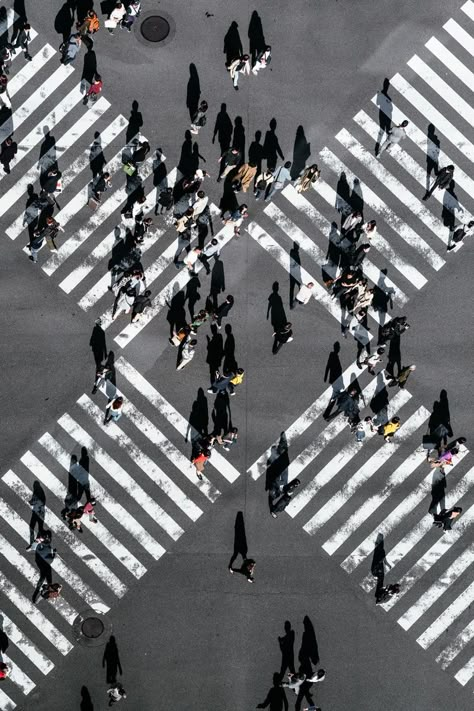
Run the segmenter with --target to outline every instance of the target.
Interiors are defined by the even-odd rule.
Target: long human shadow
[[[281,685],[281,680],[279,672],[274,672],[272,686],[268,692],[265,700],[257,705],[257,708],[265,708],[269,707],[269,711],[282,711],[282,708],[288,711],[288,701],[284,689]]]
[[[234,544],[233,551],[228,567],[231,568],[239,555],[241,555],[243,560],[247,559],[248,551],[248,546],[246,536],[245,526],[243,512],[239,510],[236,515],[234,527]]]
[[[33,482],[32,496],[29,501],[31,508],[31,514],[29,526],[30,538],[29,544],[32,545],[37,534],[39,537],[44,531],[44,526],[46,502],[46,494],[38,479]],[[38,533],[36,534],[36,527],[38,527]]]
[[[190,74],[187,85],[186,98],[186,103],[189,113],[190,119],[193,119],[198,109],[200,96],[201,96],[200,82],[198,72],[195,64],[191,63],[189,66],[189,70]]]
[[[279,293],[279,282],[275,281],[272,286],[272,291],[268,299],[267,316],[266,314],[267,321],[270,317],[271,324],[275,332],[276,331],[281,328],[287,323],[287,319],[282,299]]]
[[[251,57],[251,62],[253,66],[259,53],[265,50],[266,44],[261,19],[257,11],[254,10],[251,16],[248,29],[249,46],[249,50]]]
[[[287,669],[288,669],[290,673],[295,673],[294,655],[295,633],[291,626],[291,622],[287,620],[284,623],[284,628],[285,634],[278,638],[279,645],[282,656],[280,675],[282,680]]]
[[[226,67],[235,59],[243,55],[243,48],[238,28],[238,23],[233,20],[224,38],[224,53],[226,56]]]
[[[264,155],[263,146],[261,142],[262,132],[259,130],[255,132],[254,139],[249,147],[248,154],[248,161],[255,164],[257,168],[256,179],[260,174],[262,170],[262,162]]]
[[[310,144],[307,140],[305,135],[303,126],[299,125],[297,128],[294,144],[293,151],[292,165],[290,171],[291,179],[294,180],[299,176],[304,169],[311,154],[311,148]]]
[[[188,425],[185,437],[185,442],[191,441],[191,443],[208,435],[209,419],[208,403],[206,396],[202,387],[199,387],[197,393],[196,399],[193,401],[188,421]]]
[[[222,103],[218,114],[217,115],[213,132],[212,143],[215,143],[216,136],[219,143],[221,155],[231,146],[231,143],[233,131],[233,125],[229,115],[227,112],[227,103]]]
[[[266,465],[265,490],[269,492],[270,503],[276,493],[280,491],[282,486],[288,484],[288,470],[290,462],[289,447],[285,431],[282,431],[277,445],[272,445]]]
[[[333,345],[333,349],[329,355],[325,370],[324,377],[324,382],[328,382],[332,384],[339,378],[342,376],[342,366],[339,355],[341,349],[340,342],[336,341]]]
[[[375,155],[378,155],[381,143],[388,134],[391,128],[392,120],[393,106],[391,98],[388,93],[390,86],[390,80],[385,77],[381,91],[377,91],[376,100],[376,104],[379,108],[379,112],[378,116],[379,120],[379,130],[376,141],[374,151]]]
[[[115,636],[111,635],[109,640],[105,648],[102,660],[102,666],[106,671],[106,684],[114,684],[117,680],[117,674],[123,674],[120,658]]]
[[[217,255],[214,259],[214,263],[211,272],[210,289],[209,296],[207,301],[206,308],[216,310],[218,306],[218,296],[225,291],[225,280],[224,263]]]
[[[300,650],[299,649],[298,658],[301,671],[307,676],[311,676],[313,672],[312,665],[316,666],[319,662],[319,651],[315,629],[308,615],[305,615],[303,622],[303,632]]]
[[[235,339],[232,330],[232,325],[228,323],[225,326],[225,331],[226,337],[224,343],[223,353],[224,353],[223,369],[224,373],[227,372],[234,372],[237,370],[238,366],[235,356]]]
[[[206,363],[208,364],[211,384],[215,379],[216,371],[220,370],[222,361],[224,354],[223,339],[222,335],[217,328],[217,324],[212,324],[210,328],[212,336],[206,335],[207,345],[207,352]]]
[[[223,436],[230,430],[231,417],[229,399],[229,395],[225,392],[219,392],[215,398],[213,408],[211,415],[213,423],[213,430],[212,434],[216,436],[220,435]]]
[[[242,157],[242,161],[245,162],[245,129],[243,124],[243,120],[241,116],[237,116],[234,121],[233,136],[232,147],[237,148],[240,152]]]
[[[90,339],[89,344],[93,354],[96,366],[99,367],[107,357],[108,353],[107,349],[105,332],[102,327],[101,322],[96,321],[93,328]]]
[[[383,534],[379,532],[376,539],[371,564],[371,574],[377,579],[375,595],[377,599],[382,588],[383,588],[385,575],[385,568],[387,564],[387,560],[384,545],[384,538]]]
[[[289,303],[290,309],[293,309],[295,298],[295,290],[302,284],[301,269],[301,260],[300,247],[298,242],[294,241],[289,255],[290,257],[289,282]]]
[[[139,110],[139,102],[133,99],[129,121],[126,132],[126,143],[129,144],[137,135],[140,131],[143,125],[143,118],[142,114]]]
[[[66,0],[57,13],[54,22],[54,28],[57,33],[62,35],[63,41],[66,41],[70,34],[74,23],[74,18],[75,0]]]
[[[263,152],[266,158],[268,171],[269,170],[273,172],[276,168],[277,160],[279,156],[282,161],[284,161],[284,156],[278,138],[276,134],[277,122],[275,118],[272,118],[269,124],[269,128],[265,135],[263,147]]]
[[[90,693],[86,686],[81,686],[81,696],[80,711],[94,711],[94,707]]]
[[[4,618],[0,613],[0,655],[4,654],[7,650],[9,646],[9,639],[7,635],[4,630]]]

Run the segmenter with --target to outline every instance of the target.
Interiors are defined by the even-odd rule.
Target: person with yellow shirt
[[[229,391],[231,396],[235,395],[235,389],[243,382],[244,374],[245,372],[243,368],[238,368],[235,375],[230,379],[229,384]]]
[[[385,442],[391,441],[394,435],[398,430],[401,426],[400,418],[395,416],[389,420],[386,424],[382,426],[382,432]]]

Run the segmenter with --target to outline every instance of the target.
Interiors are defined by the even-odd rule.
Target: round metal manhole
[[[148,42],[158,43],[164,41],[168,36],[171,29],[170,24],[165,17],[157,15],[151,15],[142,21],[140,29],[142,35]]]
[[[104,624],[101,620],[95,617],[89,617],[82,622],[81,629],[82,633],[86,638],[91,639],[96,639],[102,635],[105,629]]]

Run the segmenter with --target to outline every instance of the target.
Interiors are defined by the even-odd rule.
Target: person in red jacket
[[[93,102],[97,101],[98,97],[102,90],[103,84],[100,74],[95,73],[93,81],[87,93],[84,98],[83,102],[84,106],[88,104],[89,98]]]

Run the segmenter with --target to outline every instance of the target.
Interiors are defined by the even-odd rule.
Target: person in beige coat
[[[239,169],[234,179],[241,182],[242,191],[247,192],[252,182],[256,175],[257,167],[255,163],[250,162],[248,163],[244,163]]]

